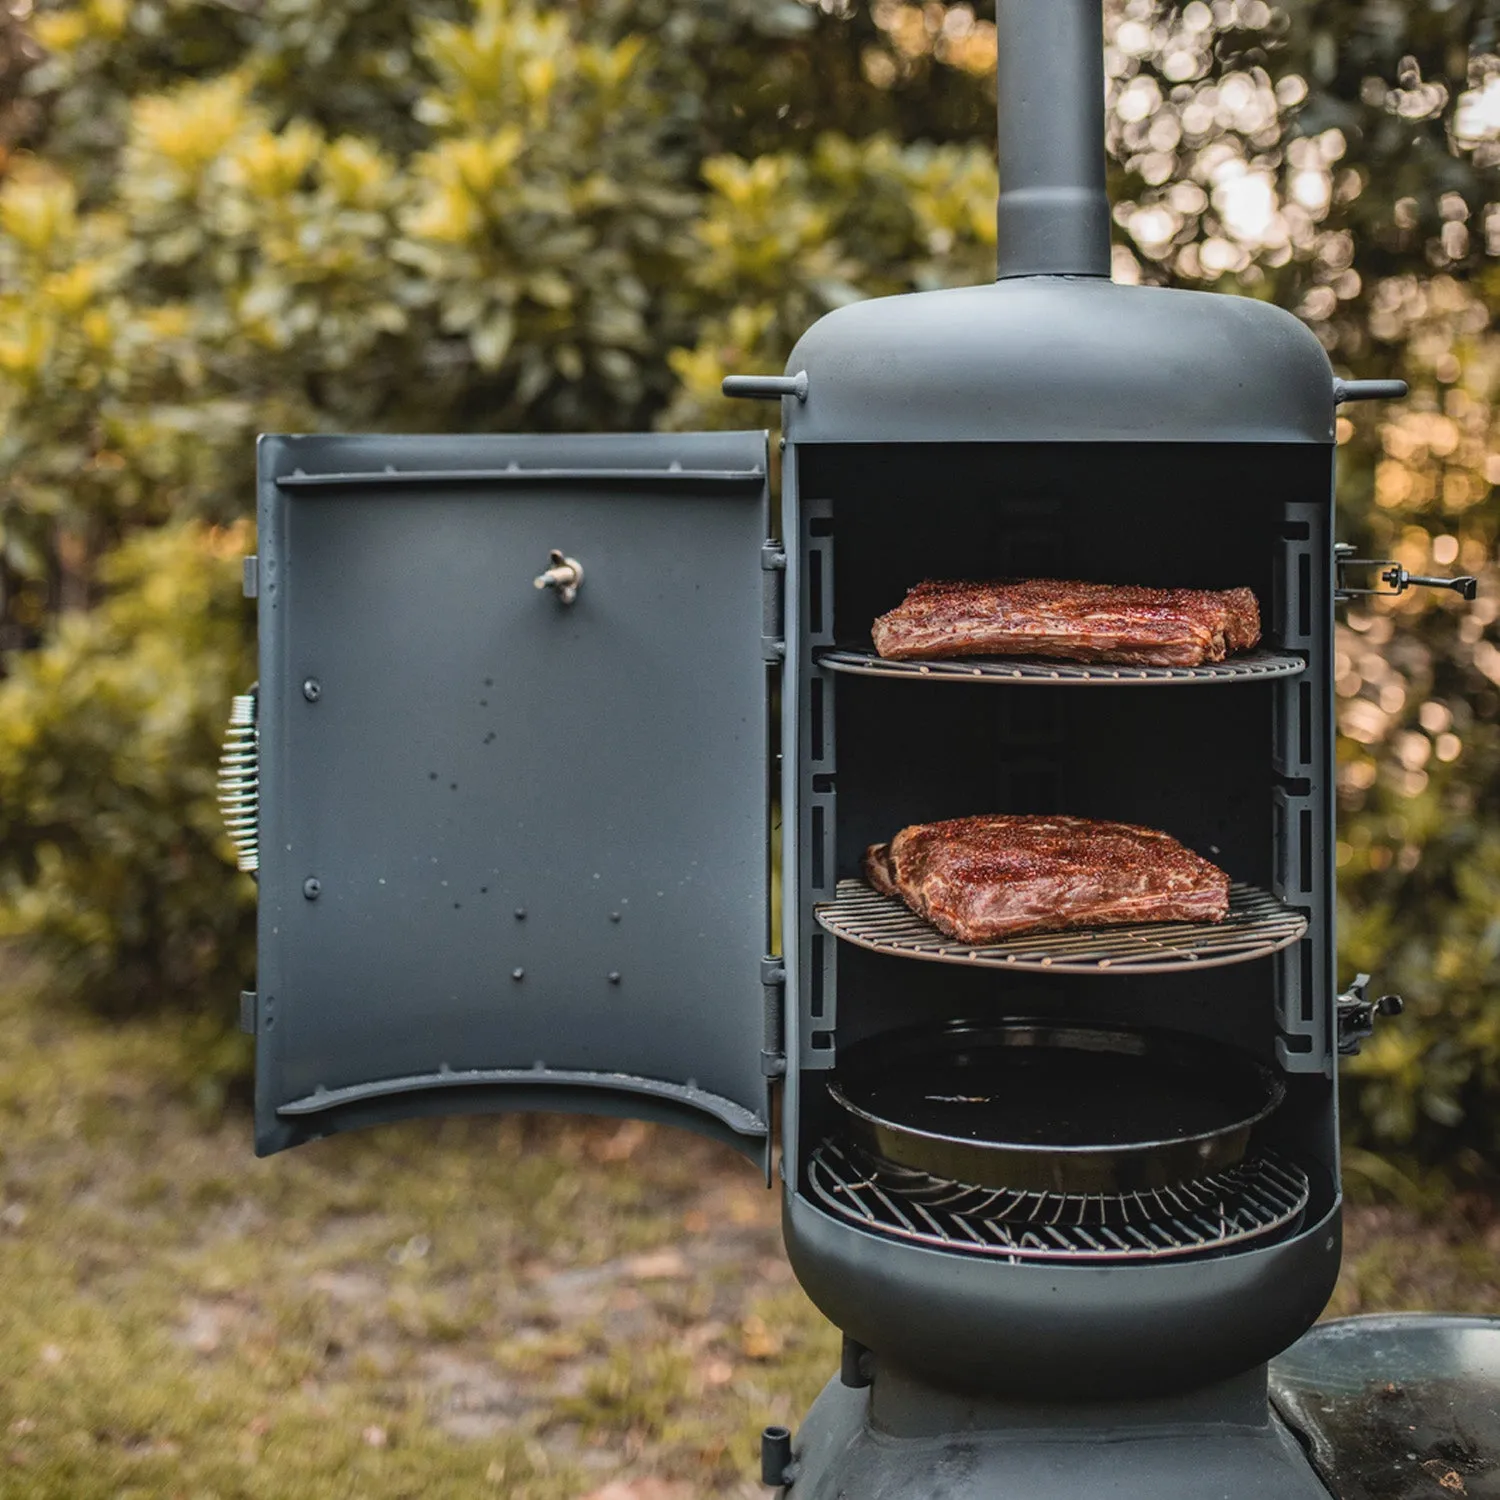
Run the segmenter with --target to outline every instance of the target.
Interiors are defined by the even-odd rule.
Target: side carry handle
[[[808,377],[805,370],[790,376],[760,375],[732,375],[724,378],[721,387],[724,396],[751,399],[778,399],[792,396],[800,402],[806,402],[808,391]]]
[[[1402,399],[1407,396],[1409,388],[1407,382],[1398,379],[1386,380],[1349,380],[1335,379],[1333,387],[1335,404],[1357,401]]]

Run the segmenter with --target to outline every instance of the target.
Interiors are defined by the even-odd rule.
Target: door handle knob
[[[550,588],[555,590],[560,603],[570,605],[575,601],[584,576],[582,566],[576,559],[565,556],[560,549],[551,549],[549,556],[549,567],[534,579],[534,587],[539,590]]]

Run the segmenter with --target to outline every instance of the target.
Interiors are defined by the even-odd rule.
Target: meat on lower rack
[[[888,843],[870,845],[864,859],[865,876],[874,888],[905,903],[943,933],[960,942],[981,945],[1024,933],[1118,924],[1175,921],[1222,922],[1229,909],[1229,876],[1164,832],[1130,824],[1068,816],[993,815],[968,817],[904,828]]]
[[[1258,603],[1248,587],[1219,591],[1033,579],[1012,581],[978,582],[926,580],[912,588],[900,606],[875,620],[871,634],[878,654],[887,659],[938,659],[984,654],[1038,656],[1074,661],[1167,666],[1194,666],[1222,660],[1231,652],[1257,646],[1261,635]]]

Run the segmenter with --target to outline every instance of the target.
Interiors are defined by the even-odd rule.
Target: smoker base
[[[1295,1438],[1268,1406],[1264,1366],[1247,1375],[1190,1396],[1139,1402],[1061,1406],[980,1400],[938,1391],[889,1370],[880,1370],[866,1389],[850,1389],[835,1378],[817,1399],[795,1441],[793,1481],[780,1492],[788,1500],[1103,1500],[1327,1500],[1330,1496]]]
[[[1331,1294],[1338,1273],[1341,1243],[1339,1210],[1326,1174],[1320,1180],[1307,1226],[1292,1237],[1218,1256],[1109,1265],[1008,1264],[989,1257],[954,1253],[863,1231],[792,1190],[783,1197],[783,1235],[794,1273],[813,1303],[845,1334],[873,1352],[884,1367],[905,1370],[930,1385],[1022,1401],[1112,1401],[1122,1391],[1153,1398],[1200,1390],[1259,1367],[1292,1344],[1315,1322]]]

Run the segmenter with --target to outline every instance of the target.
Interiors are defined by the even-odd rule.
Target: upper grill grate
[[[1268,1237],[1296,1223],[1311,1195],[1306,1173],[1286,1159],[1265,1152],[1215,1174],[1185,1184],[1118,1195],[1069,1195],[976,1187],[887,1163],[854,1146],[829,1139],[810,1158],[807,1180],[815,1200],[844,1220],[881,1234],[938,1248],[991,1256],[1011,1261],[1110,1262],[1174,1258],[1235,1248]]]
[[[831,671],[860,676],[945,681],[980,681],[1030,684],[1116,686],[1126,684],[1159,685],[1260,681],[1294,676],[1304,671],[1307,663],[1299,656],[1264,649],[1248,652],[1225,661],[1189,667],[1137,666],[1102,663],[1078,663],[1014,657],[982,657],[924,661],[888,660],[867,649],[834,648],[819,652],[816,664]]]
[[[1229,915],[1218,924],[1179,922],[1127,924],[1023,935],[992,945],[970,946],[946,937],[901,902],[877,892],[860,880],[846,879],[839,881],[834,902],[815,908],[817,922],[837,937],[865,948],[930,961],[1066,973],[1160,973],[1228,965],[1264,957],[1299,940],[1308,930],[1307,914],[1288,907],[1268,892],[1245,884],[1231,885]]]

